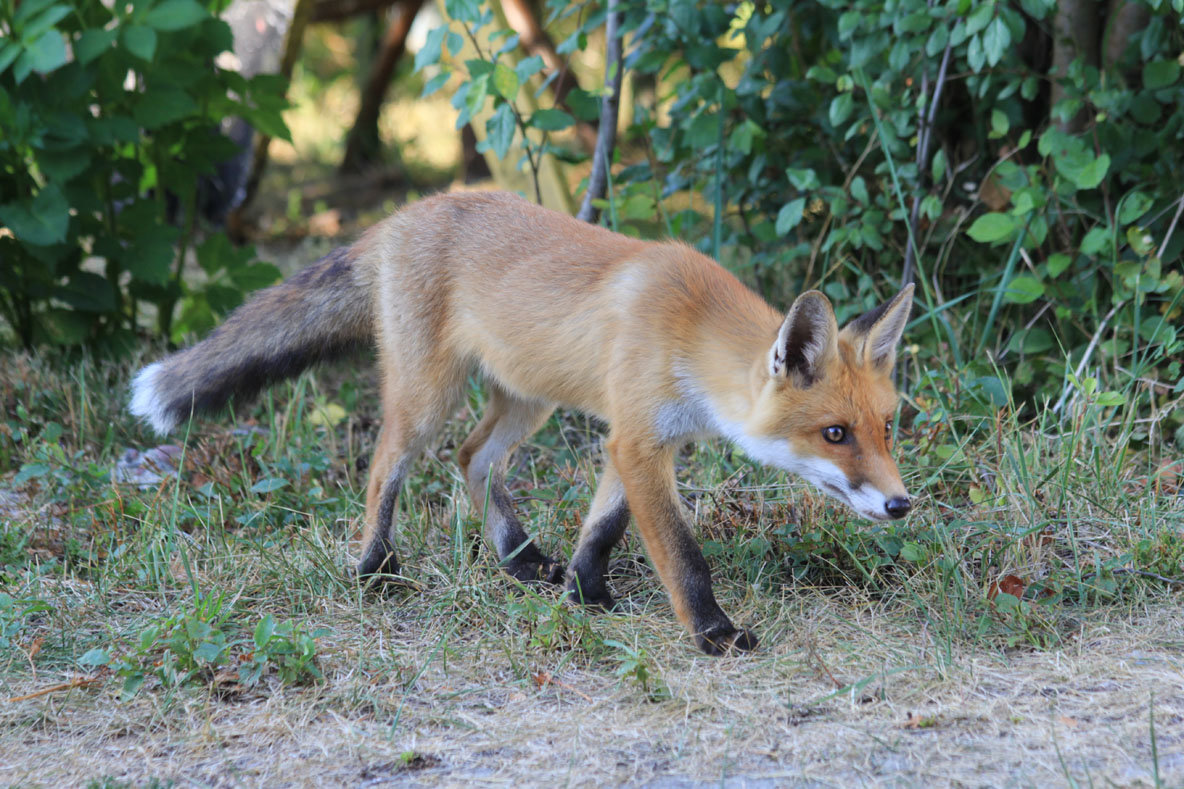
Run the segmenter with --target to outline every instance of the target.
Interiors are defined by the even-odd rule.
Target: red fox
[[[130,410],[164,434],[198,411],[213,410],[356,346],[377,343],[384,420],[370,469],[359,576],[397,573],[392,524],[398,493],[414,461],[453,411],[471,372],[479,368],[490,393],[488,408],[457,454],[475,508],[487,512],[487,534],[507,572],[518,579],[565,583],[576,601],[607,608],[614,604],[605,580],[609,557],[632,516],[678,617],[709,655],[756,648],[756,637],[734,626],[714,598],[709,567],[697,545],[675,488],[674,456],[687,441],[716,434],[731,440],[753,459],[799,475],[870,520],[902,518],[911,504],[890,452],[892,421],[897,403],[891,376],[898,344],[912,306],[912,286],[839,330],[829,300],[817,291],[802,293],[782,316],[713,260],[680,243],[637,241],[499,192],[440,195],[409,205],[374,227],[348,248],[340,248],[287,280],[253,296],[206,339],[141,370],[133,382]],[[516,516],[504,477],[510,452],[537,430],[557,406],[580,409],[609,425],[604,468],[567,572],[532,542]]]

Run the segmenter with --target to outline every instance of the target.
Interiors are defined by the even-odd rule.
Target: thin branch
[[[53,693],[83,687],[87,687],[104,681],[104,677],[78,677],[69,681],[50,686],[31,693],[6,699],[6,703],[14,703],[28,700]]]
[[[1182,195],[1178,201],[1177,209],[1163,240],[1159,247],[1158,253],[1161,258],[1165,254],[1169,242],[1174,232],[1183,211],[1184,213],[1184,195]]]
[[[1113,306],[1103,318],[1087,346],[1082,358],[1073,375],[1079,379],[1099,342],[1107,325],[1117,312],[1127,302],[1123,300]],[[1053,409],[1053,413],[1059,413],[1070,393],[1068,385],[1067,384]]]
[[[933,97],[928,106],[928,112],[923,109],[921,115],[921,126],[917,153],[918,179],[924,179],[924,173],[928,169],[929,151],[931,146],[933,125],[945,82],[950,59],[951,47],[947,44],[943,55],[934,89]],[[902,273],[901,286],[903,287],[913,281],[913,270],[915,256],[920,254],[913,243],[906,244],[906,253]],[[914,195],[910,213],[909,226],[913,231],[911,238],[915,238],[921,202],[920,195]]]
[[[592,201],[604,198],[607,192],[609,170],[615,145],[619,105],[623,76],[623,49],[619,30],[622,16],[616,0],[608,0],[606,23],[606,94],[603,98],[595,152],[587,190],[577,218],[595,224],[599,219],[599,210]]]

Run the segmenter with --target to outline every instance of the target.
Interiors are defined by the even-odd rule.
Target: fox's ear
[[[897,347],[900,341],[912,309],[914,285],[909,284],[890,300],[853,320],[842,329],[842,337],[852,344],[863,364],[888,372],[894,367]]]
[[[817,291],[809,291],[797,297],[780,329],[776,340],[769,354],[769,371],[774,378],[789,378],[799,386],[808,387],[821,377],[825,362],[837,353],[838,328],[832,307],[827,297]]]

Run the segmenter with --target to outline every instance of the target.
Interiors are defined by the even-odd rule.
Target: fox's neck
[[[768,380],[768,356],[783,318],[755,294],[747,291],[748,298],[734,305],[717,305],[717,309],[705,315],[697,339],[697,346],[689,356],[689,373],[697,393],[711,412],[717,431],[730,438],[750,420],[763,388]]]

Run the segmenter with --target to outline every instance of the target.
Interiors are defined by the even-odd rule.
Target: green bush
[[[201,177],[238,150],[218,131],[223,120],[239,115],[267,134],[288,136],[279,113],[284,104],[278,79],[260,76],[250,80],[215,65],[215,57],[233,45],[229,27],[197,0],[147,0],[110,8],[99,0],[0,0],[0,217],[8,232],[0,232],[0,312],[22,344],[81,344],[116,348],[128,346],[146,304],[156,308],[158,332],[167,337],[207,327],[214,317],[241,302],[243,292],[275,280],[275,268],[251,263],[249,254],[235,254],[215,235],[198,250],[197,259],[210,277],[200,288],[181,279],[181,266],[194,240]],[[180,324],[173,321],[176,304],[182,303]]]

